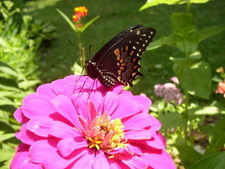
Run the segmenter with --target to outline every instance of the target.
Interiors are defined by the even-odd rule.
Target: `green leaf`
[[[175,42],[176,42],[176,47],[186,54],[189,54],[197,50],[198,45],[197,40],[194,36],[186,36],[188,37],[183,36],[179,36]]]
[[[168,113],[164,115],[160,115],[158,118],[162,124],[162,128],[160,129],[169,129],[174,127],[183,126],[187,123],[185,121],[182,117],[182,115],[176,112],[170,112],[172,113]]]
[[[18,84],[21,89],[27,89],[36,85],[41,82],[39,81],[41,80],[25,80],[27,81],[23,81],[19,83]]]
[[[66,21],[72,29],[72,31],[73,29],[76,33],[78,30],[73,23],[61,10],[57,9],[56,9],[58,12]]]
[[[176,43],[176,47],[186,54],[192,53],[193,52],[197,49],[198,45],[197,40],[195,36],[193,36],[193,32],[197,31],[196,30],[196,26],[193,23],[193,14],[191,13],[173,13],[171,16],[171,26],[173,31],[176,36],[175,43]]]
[[[11,138],[15,137],[15,134],[13,133],[7,133],[2,135],[1,134],[0,141],[1,142],[2,142]]]
[[[95,17],[84,25],[81,30],[81,32],[82,32],[89,27],[92,23],[96,21],[100,16],[97,16]]]
[[[176,44],[175,42],[177,41],[177,37],[174,35],[169,35],[171,36],[163,37],[155,41],[151,42],[152,43],[148,46],[147,50],[152,50],[160,47],[164,45],[174,46],[174,48]]]
[[[15,106],[16,106],[14,102],[9,99],[5,97],[0,97],[0,106],[8,105]]]
[[[198,107],[189,109],[189,113],[195,115],[214,115],[219,113],[219,111],[218,107],[214,106],[210,106],[200,107],[201,106]]]
[[[173,13],[171,16],[171,25],[173,32],[177,33],[181,33],[184,35],[182,36],[188,35],[192,32],[196,31],[196,26],[194,24],[193,19],[194,21],[193,13]]]
[[[0,61],[0,72],[7,73],[5,74],[11,75],[15,77],[18,77],[19,75],[19,73],[14,69],[7,64],[3,62]]]
[[[189,166],[195,162],[199,159],[203,158],[202,157],[202,155],[196,151],[195,151],[193,147],[186,145],[175,145],[178,150],[180,155],[179,156],[182,162],[182,163],[185,167]],[[201,169],[205,169],[207,168],[203,168]]]
[[[147,0],[147,2],[138,10],[141,11],[145,9],[150,7],[155,6],[162,4],[173,5],[174,4],[178,4],[180,0],[166,0],[168,1],[162,0]]]
[[[189,0],[191,4],[192,3],[206,3],[210,1],[208,0]]]
[[[2,144],[1,146],[2,146],[0,150],[0,155],[1,153],[0,158],[0,162],[6,161],[7,160],[12,159],[12,157],[15,152],[15,147],[10,146],[6,144]],[[2,167],[0,168],[2,169]]]
[[[190,0],[186,1],[182,0],[166,0],[168,1],[162,0],[147,0],[147,2],[138,10],[141,11],[150,7],[151,7],[163,4],[171,5],[182,4],[189,2],[192,3],[205,3],[209,1],[210,0]]]
[[[211,91],[211,74],[210,65],[207,63],[203,61],[199,61],[194,59],[186,58],[180,58],[178,59],[173,59],[173,70],[177,76],[183,89],[184,90],[188,92],[189,94],[197,96],[203,98],[208,99]]]
[[[198,42],[200,42],[206,39],[216,35],[224,31],[225,30],[225,26],[223,25],[215,25],[217,26],[212,26],[204,28],[203,30],[197,31],[195,33],[196,39],[197,37]]]
[[[217,153],[211,154],[208,156],[200,160],[190,167],[189,169],[224,169],[225,165],[225,152],[219,152]]]
[[[220,151],[223,146],[224,148],[225,140],[225,123],[225,119],[223,115],[221,118],[221,119],[216,122],[212,125],[205,125],[200,127],[201,131],[202,131],[208,135],[209,139],[209,143],[206,149],[205,155],[206,154],[207,154],[215,152]]]

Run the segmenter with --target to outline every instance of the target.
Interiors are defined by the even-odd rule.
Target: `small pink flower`
[[[171,102],[171,101],[175,103],[177,105],[178,105],[182,104],[183,100],[183,96],[180,91],[181,90],[177,88],[175,84],[171,83],[166,83],[162,85],[160,84],[158,84],[154,86],[154,91],[157,96],[161,97],[167,102]]]
[[[223,94],[225,98],[225,80],[223,81],[218,83],[218,84],[217,88],[216,93]]]
[[[175,169],[175,166],[170,156],[165,149],[165,141],[159,130],[161,126],[159,121],[147,113],[152,101],[143,95],[133,96],[131,92],[122,90],[122,86],[117,86],[109,90],[101,86],[101,84],[85,76],[70,76],[54,81],[51,83],[42,85],[37,89],[36,93],[28,95],[23,101],[21,107],[16,110],[14,116],[18,122],[22,123],[21,130],[15,135],[21,142],[11,164],[11,169],[53,169],[73,169],[77,168],[94,169],[142,169],[146,168],[151,169]]]
[[[178,78],[174,76],[174,78],[173,76],[170,80],[176,84],[179,84],[179,82]]]

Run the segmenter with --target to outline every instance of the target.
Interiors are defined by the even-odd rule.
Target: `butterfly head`
[[[96,64],[97,63],[90,60],[88,60],[86,61],[85,62],[84,68],[86,69],[87,73],[88,76],[94,79],[98,78],[99,76],[99,70]]]

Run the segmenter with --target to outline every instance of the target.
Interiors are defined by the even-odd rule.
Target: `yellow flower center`
[[[114,148],[125,148],[125,144],[126,142],[124,138],[124,131],[123,129],[124,127],[120,119],[116,118],[118,119],[111,120],[110,115],[109,117],[106,113],[101,116],[97,116],[92,122],[89,126],[89,131],[86,135],[86,138],[89,142],[88,148],[94,148],[98,150],[109,151],[113,149]]]

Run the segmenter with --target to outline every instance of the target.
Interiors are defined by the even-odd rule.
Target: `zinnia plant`
[[[56,80],[51,83],[42,85],[38,87],[36,93],[31,94],[24,98],[21,106],[15,111],[14,116],[16,120],[22,124],[20,131],[15,135],[22,143],[18,146],[17,151],[11,163],[11,169],[29,168],[36,169],[65,169],[76,168],[95,169],[153,169],[175,169],[173,161],[165,149],[165,141],[159,130],[161,126],[159,121],[147,113],[151,104],[151,100],[144,95],[132,95],[131,92],[123,90],[121,86],[117,86],[111,89],[106,89],[98,82],[84,76],[69,76],[62,79]]]

